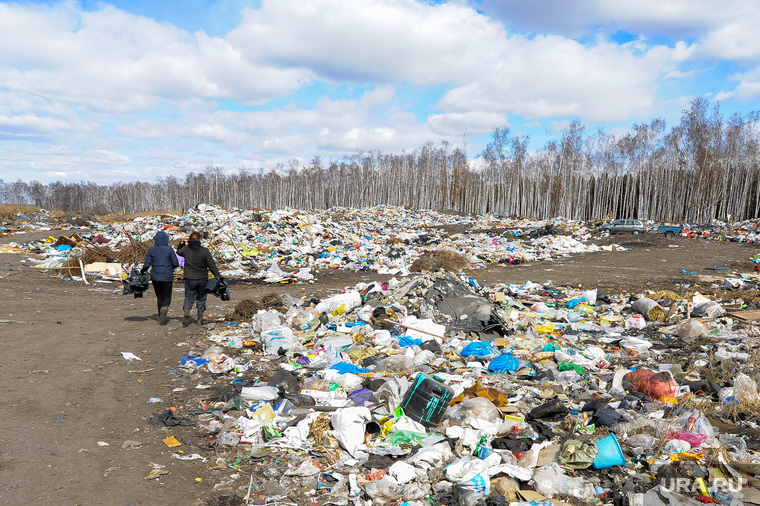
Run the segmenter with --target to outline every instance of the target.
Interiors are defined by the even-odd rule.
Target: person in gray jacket
[[[190,322],[190,316],[193,305],[197,302],[197,324],[202,326],[207,296],[206,288],[209,270],[216,277],[222,279],[211,254],[209,250],[201,245],[201,235],[195,231],[190,234],[188,242],[181,241],[178,246],[177,255],[184,257],[185,297],[183,307],[183,325],[187,326]]]

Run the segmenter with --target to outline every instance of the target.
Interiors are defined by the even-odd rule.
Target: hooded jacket
[[[148,250],[144,264],[140,272],[145,273],[150,267],[151,271],[151,280],[161,282],[168,282],[173,281],[173,270],[180,265],[174,251],[169,245],[169,237],[164,231],[159,231],[154,238],[155,245]]]
[[[185,258],[184,276],[187,280],[207,280],[209,269],[217,279],[221,276],[209,250],[201,245],[200,241],[194,240],[189,240],[187,245],[179,249],[176,254]]]

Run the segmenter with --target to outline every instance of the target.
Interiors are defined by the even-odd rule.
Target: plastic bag
[[[598,292],[596,288],[591,290],[587,290],[582,293],[582,298],[589,302],[587,303],[592,306],[596,304],[597,300],[597,296]]]
[[[623,378],[623,382],[626,382],[632,385],[634,390],[645,394],[653,399],[658,400],[667,397],[675,398],[677,394],[678,388],[670,372],[666,371],[657,373],[653,371],[645,369],[640,369],[626,374]]]
[[[428,434],[419,432],[403,430],[397,430],[387,434],[384,439],[384,443],[393,446],[409,443],[414,443],[423,440],[428,437]]]
[[[364,484],[364,492],[372,499],[381,498],[390,498],[398,496],[400,492],[400,488],[395,479],[389,476],[386,476],[379,480],[374,481]]]
[[[757,397],[757,385],[750,377],[742,373],[739,373],[734,380],[733,385],[734,386],[721,389],[719,395],[722,402],[740,402],[742,403],[749,402]]]
[[[404,487],[403,497],[405,501],[420,501],[431,494],[431,487],[430,483],[424,482],[423,483],[417,482],[413,482]]]
[[[637,455],[653,449],[660,443],[659,439],[653,436],[642,434],[634,435],[629,437],[624,440],[624,444],[631,448],[633,454]]]
[[[212,373],[217,374],[224,373],[229,371],[233,369],[235,365],[234,360],[230,357],[224,354],[219,354],[214,358],[207,363],[208,370]]]
[[[466,489],[486,495],[490,493],[490,477],[488,473],[488,465],[485,461],[467,456],[451,464],[445,468],[445,475],[447,479]]]
[[[537,492],[544,495],[549,498],[553,498],[556,495],[569,495],[584,501],[592,501],[595,496],[595,492],[594,487],[583,478],[579,477],[571,477],[565,474],[559,465],[553,462],[536,470],[533,477],[535,483],[534,488]]]
[[[276,387],[260,385],[262,386],[243,387],[240,394],[241,400],[261,400],[268,401],[277,399],[279,395],[278,389]]]
[[[726,311],[721,305],[714,301],[709,301],[700,304],[694,307],[691,313],[693,317],[700,317],[715,318],[723,315]]]
[[[518,359],[509,353],[505,353],[494,358],[488,365],[488,369],[495,372],[511,372],[515,371],[519,368],[520,364]]]
[[[317,352],[317,356],[311,360],[307,366],[310,369],[315,370],[326,369],[341,361],[341,355],[339,350],[330,344],[324,350]]]
[[[692,448],[700,446],[709,436],[702,434],[698,433],[684,432],[672,432],[667,435],[668,439],[676,439],[688,442]]]
[[[472,357],[478,359],[484,357],[490,356],[494,354],[494,350],[489,342],[481,341],[475,341],[477,342],[472,342],[467,345],[461,350],[460,355],[465,358]]]
[[[368,408],[364,407],[350,407],[336,410],[331,417],[331,423],[336,437],[341,444],[352,457],[356,457],[359,447],[364,444],[365,429],[366,423],[372,420],[372,415]]]
[[[502,415],[499,409],[488,399],[481,397],[467,398],[459,404],[448,409],[445,416],[447,420],[457,425],[461,425],[466,423],[468,418],[483,420],[490,422],[497,420],[501,426]]]
[[[632,329],[644,329],[646,326],[646,320],[642,315],[638,314],[634,314],[625,319],[625,330]]]
[[[290,316],[289,320],[293,326],[300,330],[306,331],[307,330],[318,327],[320,323],[317,313],[313,308],[298,308],[294,307],[288,312],[293,311],[294,314]]]
[[[349,312],[362,304],[362,299],[361,294],[357,291],[351,291],[339,294],[323,300],[315,307],[316,313],[327,313],[335,316]]]
[[[252,328],[254,332],[260,333],[274,327],[280,326],[282,322],[282,314],[275,310],[269,310],[265,311],[260,311],[252,317]]]
[[[278,355],[281,348],[286,351],[293,347],[296,343],[291,329],[287,327],[274,327],[276,328],[271,328],[261,333],[261,339],[264,344],[264,350],[267,355]]]
[[[395,478],[398,483],[402,485],[412,481],[416,478],[416,470],[414,466],[402,461],[397,461],[388,469],[388,473]]]

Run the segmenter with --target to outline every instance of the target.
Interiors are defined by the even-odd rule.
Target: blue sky
[[[102,183],[179,177],[212,164],[229,171],[270,169],[291,160],[338,159],[362,150],[401,154],[429,142],[465,146],[470,157],[480,154],[494,127],[508,125],[514,134],[528,134],[536,148],[576,118],[592,133],[600,127],[619,136],[634,125],[662,116],[671,128],[692,99],[701,96],[720,104],[724,114],[760,109],[760,32],[755,25],[760,16],[760,2],[741,0],[642,0],[633,3],[614,0],[464,0],[442,1],[402,0],[181,0],[121,0],[108,2],[88,1],[0,2],[0,179]]]

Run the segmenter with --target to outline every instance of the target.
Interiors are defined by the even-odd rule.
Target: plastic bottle
[[[271,405],[268,403],[264,403],[259,405],[253,406],[248,410],[248,416],[253,420],[264,422],[268,420],[274,419],[275,415]]]

